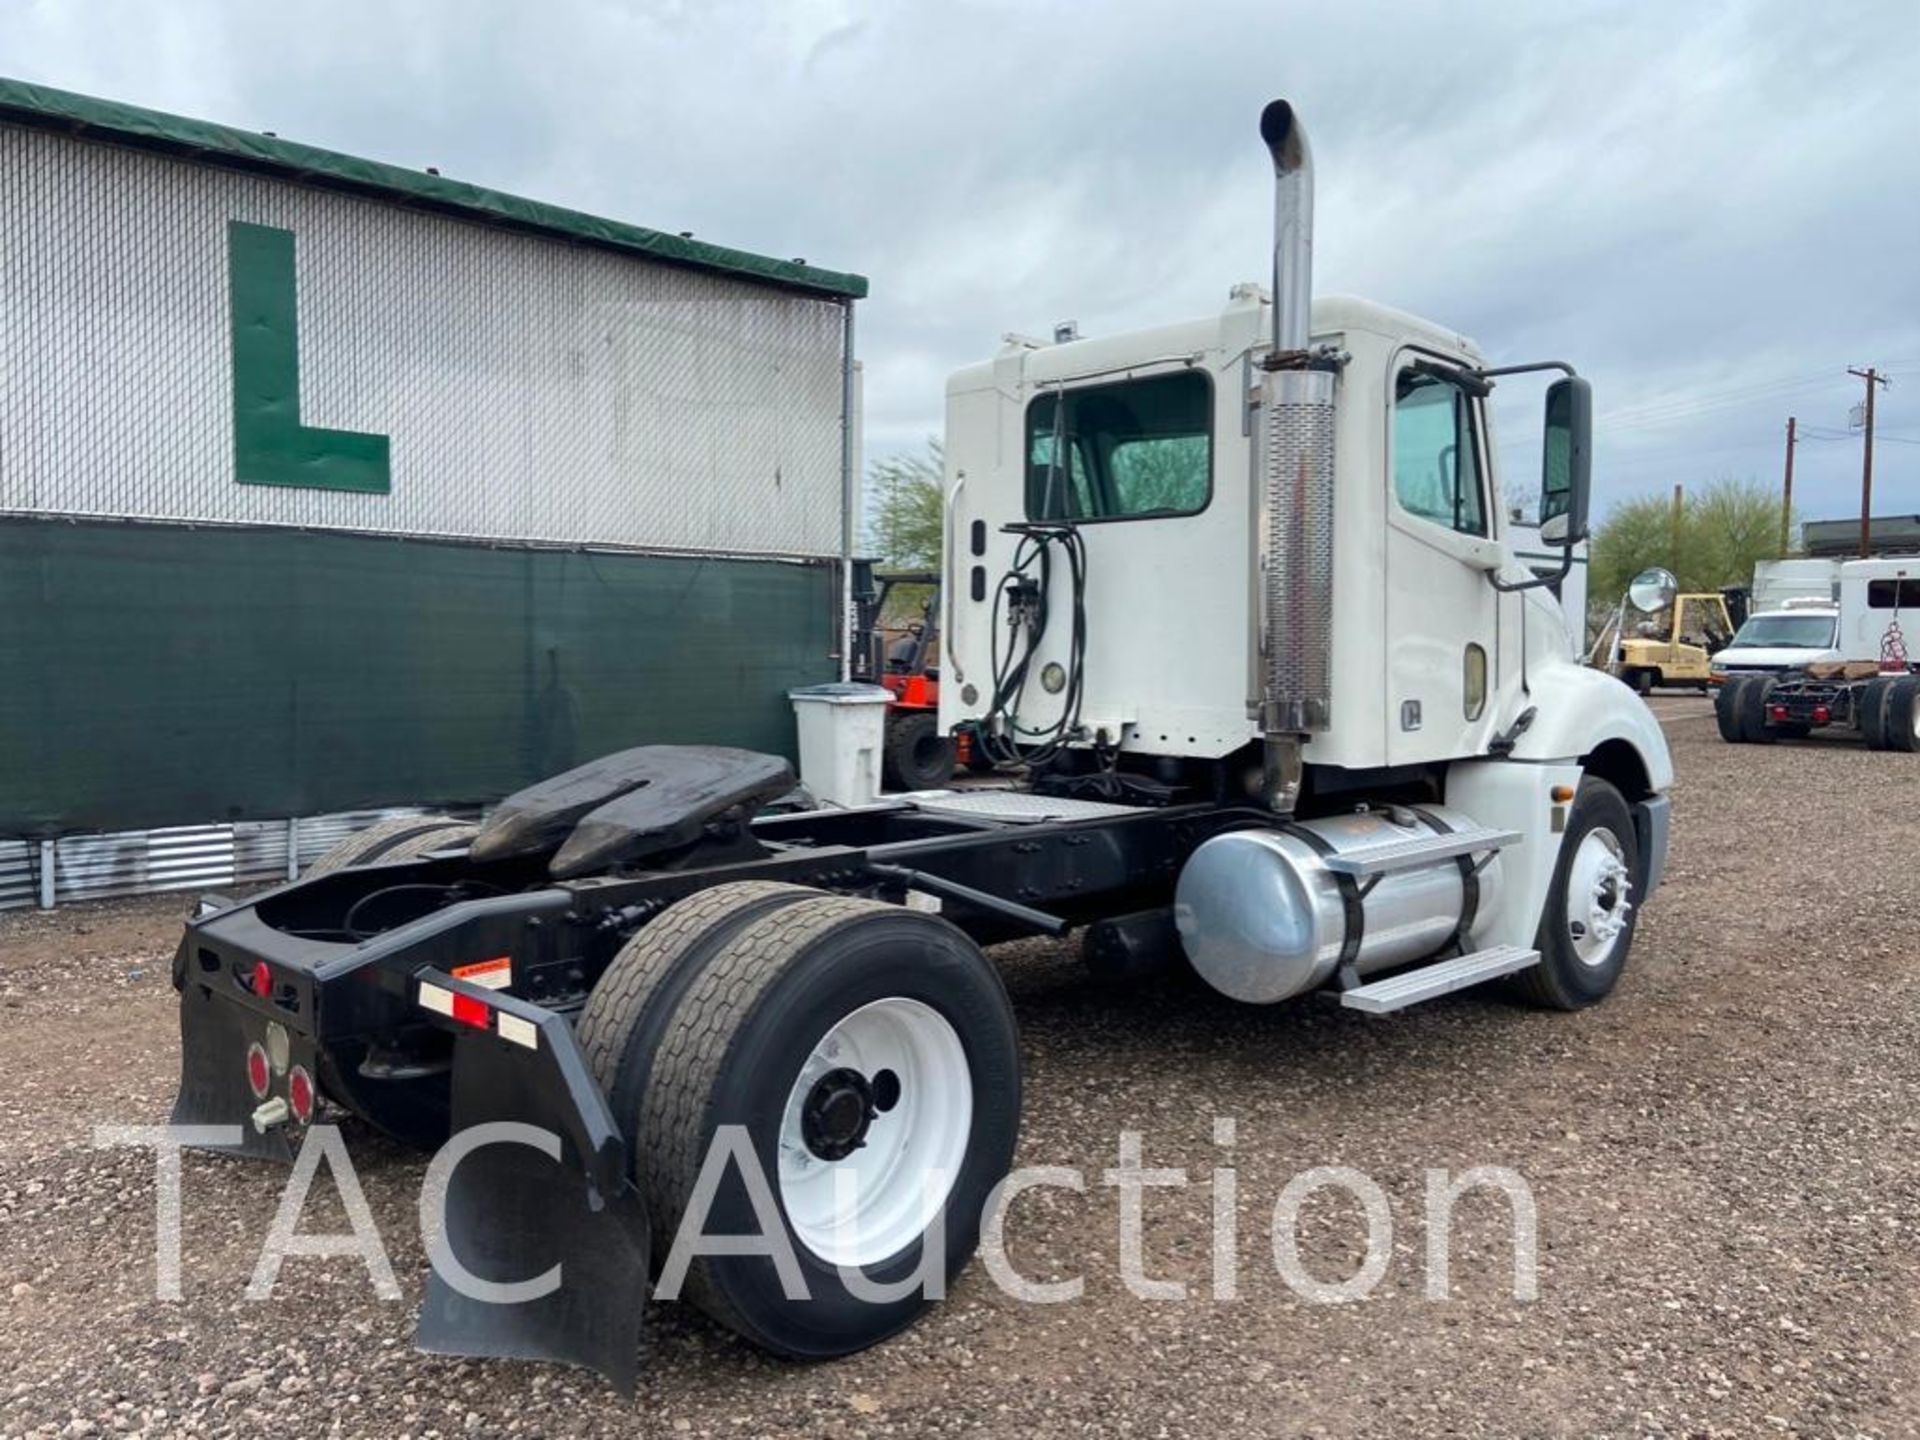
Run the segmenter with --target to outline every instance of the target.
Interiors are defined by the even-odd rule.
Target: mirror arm
[[[1572,365],[1563,361],[1549,360],[1502,367],[1484,367],[1474,372],[1484,379],[1524,373],[1531,373],[1548,370],[1558,370],[1569,378],[1578,378],[1577,372]]]
[[[1573,550],[1578,541],[1569,541],[1564,546],[1559,570],[1547,575],[1537,575],[1525,581],[1511,582],[1502,581],[1496,574],[1489,573],[1488,579],[1493,588],[1500,593],[1510,593],[1560,584],[1570,572],[1573,564]]]

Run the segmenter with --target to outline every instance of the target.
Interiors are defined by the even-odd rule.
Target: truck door
[[[1434,366],[1418,352],[1404,349],[1397,358],[1389,396],[1386,522],[1387,634],[1382,638],[1386,671],[1386,750],[1391,763],[1414,763],[1480,753],[1492,732],[1495,690],[1499,679],[1498,595],[1488,580],[1500,559],[1480,398],[1463,381],[1448,377],[1447,362]]]

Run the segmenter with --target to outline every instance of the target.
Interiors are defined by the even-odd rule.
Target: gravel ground
[[[1080,1167],[1087,1192],[1032,1191],[1008,1222],[1012,1257],[1033,1278],[1084,1275],[1084,1298],[1050,1307],[1017,1304],[973,1265],[946,1304],[907,1335],[842,1363],[777,1364],[673,1305],[655,1308],[641,1393],[628,1403],[580,1371],[421,1357],[409,1345],[424,1264],[413,1209],[423,1163],[356,1130],[347,1138],[407,1299],[381,1303],[356,1259],[289,1259],[271,1303],[242,1298],[284,1174],[192,1155],[185,1163],[184,1301],[153,1299],[154,1166],[148,1154],[91,1149],[93,1124],[163,1121],[175,1079],[176,1039],[165,965],[185,902],[178,897],[0,917],[0,1152],[1,1434],[409,1435],[906,1435],[930,1432],[1613,1435],[1920,1435],[1919,978],[1908,889],[1920,762],[1837,743],[1733,749],[1718,742],[1702,701],[1660,698],[1681,776],[1669,884],[1643,918],[1632,967],[1609,1004],[1569,1017],[1460,996],[1382,1022],[1311,1002],[1255,1011],[1175,986],[1109,992],[1084,984],[1069,948],[1029,944],[1003,952],[1029,1067],[1021,1162]],[[1273,1202],[1290,1177],[1314,1165],[1351,1165],[1374,1177],[1392,1204],[1394,1258],[1370,1299],[1344,1306],[1306,1303],[1277,1277],[1265,1233]],[[1450,1301],[1428,1299],[1423,1211],[1426,1170],[1511,1166],[1531,1185],[1540,1219],[1538,1299],[1515,1301],[1503,1202],[1477,1194],[1459,1206]],[[1143,1133],[1146,1164],[1185,1167],[1196,1184],[1148,1192],[1149,1273],[1189,1282],[1188,1302],[1136,1300],[1117,1272],[1117,1192],[1098,1183],[1124,1128]],[[1358,1263],[1364,1226],[1353,1200],[1324,1193],[1302,1209],[1299,1251],[1313,1274],[1337,1280]],[[1239,1298],[1211,1296],[1212,1169],[1236,1170]],[[344,1229],[343,1211],[323,1182],[302,1228]],[[1237,1122],[1230,1151],[1212,1143],[1216,1116]]]

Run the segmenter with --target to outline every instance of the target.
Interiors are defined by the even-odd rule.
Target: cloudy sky
[[[1730,476],[1778,482],[1787,414],[1810,426],[1795,484],[1806,515],[1857,514],[1860,446],[1847,417],[1862,391],[1845,367],[1878,364],[1894,377],[1880,408],[1876,511],[1920,512],[1920,6],[1905,0],[1851,4],[1484,0],[1419,3],[1043,0],[684,0],[444,0],[440,3],[0,0],[0,73],[279,134],[728,244],[868,274],[874,293],[860,315],[869,454],[913,447],[940,428],[944,375],[992,352],[1005,330],[1041,333],[1066,316],[1099,333],[1206,313],[1267,267],[1270,172],[1254,126],[1267,98],[1293,98],[1309,125],[1320,171],[1317,289],[1361,294],[1428,315],[1472,335],[1497,362],[1564,356],[1595,380],[1600,502]],[[1515,462],[1531,444],[1532,401],[1502,407]]]

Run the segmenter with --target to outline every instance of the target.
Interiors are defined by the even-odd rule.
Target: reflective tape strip
[[[497,1033],[501,1038],[529,1049],[538,1049],[538,1029],[533,1023],[500,1010],[496,1017]]]
[[[419,988],[419,1004],[423,1008],[452,1018],[453,1013],[453,996],[452,992],[436,985],[422,982]]]

